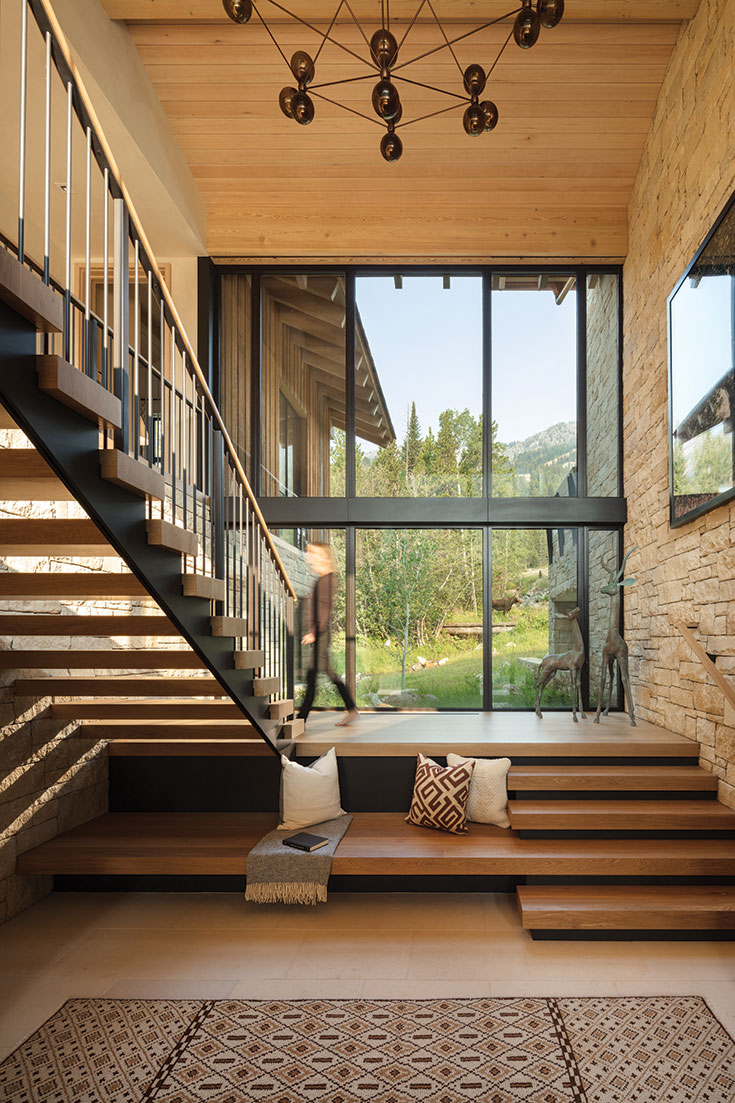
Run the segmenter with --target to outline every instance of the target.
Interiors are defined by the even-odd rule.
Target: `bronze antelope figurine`
[[[636,583],[636,578],[623,578],[626,562],[637,546],[627,552],[618,571],[611,569],[609,583],[601,587],[600,593],[611,595],[610,626],[602,654],[601,674],[597,709],[594,722],[599,724],[605,685],[609,673],[610,683],[610,696],[603,715],[608,716],[614,683],[614,665],[617,660],[627,703],[630,725],[636,726],[634,707],[629,674],[628,655],[628,645],[618,631],[621,594],[622,587]]]
[[[541,719],[541,697],[544,688],[559,670],[567,670],[571,673],[573,698],[572,707],[574,723],[578,722],[577,708],[582,719],[587,719],[583,709],[580,672],[585,660],[584,642],[578,620],[580,610],[578,606],[567,614],[557,614],[557,619],[568,619],[572,626],[574,649],[560,654],[548,654],[542,659],[535,678],[536,698],[536,715]]]

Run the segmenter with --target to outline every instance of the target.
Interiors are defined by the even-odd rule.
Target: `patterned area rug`
[[[182,1000],[76,999],[68,1001],[49,1021],[0,1065],[0,1100],[19,1103],[248,1103],[252,1100],[273,1103],[468,1103],[731,1103],[735,1098],[735,1043],[699,997],[612,998],[500,998],[417,1000]]]

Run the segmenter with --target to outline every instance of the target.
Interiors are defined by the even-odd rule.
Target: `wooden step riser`
[[[223,580],[195,574],[183,574],[182,579],[183,592],[185,596],[193,596],[212,601],[225,601],[225,584]]]
[[[57,519],[19,518],[10,520],[0,520],[0,556],[31,556],[46,557],[55,555],[93,557],[116,557],[116,552],[102,536],[92,521],[85,519]]]
[[[124,721],[119,720],[82,721],[74,732],[77,737],[95,740],[106,740],[120,738],[131,739],[145,739],[166,738],[179,740],[217,738],[233,739],[240,738],[253,738],[254,728],[241,713],[241,720],[223,721],[193,721],[188,717],[183,717],[176,721]]]
[[[178,526],[160,519],[151,519],[146,522],[148,544],[152,546],[164,548],[188,556],[196,556],[199,551],[199,543],[196,535]]]
[[[518,886],[517,899],[523,927],[528,930],[553,931],[587,930],[592,931],[619,930],[644,931],[707,930],[716,931],[735,930],[735,885],[697,886],[653,886],[623,885],[612,887],[600,884],[586,886]]]
[[[643,914],[622,909],[612,909],[603,917],[591,917],[583,912],[570,912],[563,915],[551,914],[545,919],[543,915],[534,916],[533,927],[524,922],[524,928],[530,930],[595,930],[599,931],[618,930],[637,931],[641,930],[664,931],[669,930],[716,931],[727,930],[735,932],[735,909],[729,912],[702,910],[692,912],[686,915],[673,917],[667,909],[651,910]]]
[[[100,450],[100,473],[102,478],[140,497],[163,500],[165,493],[165,480],[158,470],[115,449]]]
[[[147,616],[68,615],[22,614],[18,615],[0,615],[0,636],[35,636],[50,637],[59,636],[82,637],[112,636],[117,637],[177,637],[179,633],[167,618],[155,615]]]
[[[18,261],[16,257],[3,248],[0,252],[0,299],[33,325],[41,333],[61,333],[63,324],[63,300],[57,292],[43,283],[41,279]]]
[[[678,800],[636,801],[568,801],[528,802],[528,808],[523,807],[525,802],[510,801],[508,808],[512,828],[523,832],[592,831],[690,831],[735,830],[735,812],[716,801],[701,799],[690,801]]]
[[[134,739],[116,738],[108,742],[108,755],[112,758],[236,758],[264,758],[273,759],[273,752],[261,738],[253,739],[246,738],[214,741],[194,738],[189,740],[165,739]]]
[[[564,799],[565,793],[588,793],[598,795],[604,792],[643,795],[647,792],[664,792],[682,790],[717,790],[717,777],[699,767],[659,765],[655,767],[635,765],[626,766],[589,764],[584,767],[563,765],[542,767],[522,766],[514,763],[508,773],[508,789],[523,799]],[[544,794],[543,798],[535,794]]]
[[[703,800],[717,800],[717,788],[716,784],[712,786],[687,788],[684,784],[680,789],[669,788],[665,789],[635,790],[601,789],[595,792],[595,797],[605,801]],[[566,801],[577,800],[590,800],[590,790],[550,791],[546,790],[530,791],[513,790],[509,785],[508,792],[509,798],[517,803],[521,803],[525,800],[532,801],[545,801],[555,799]]]
[[[233,637],[242,638],[247,636],[248,632],[248,623],[244,618],[217,616],[211,617],[211,632],[214,637]]]
[[[97,704],[85,702],[56,703],[51,706],[51,715],[56,718],[70,720],[126,720],[137,721],[166,720],[239,720],[244,716],[235,704],[229,701],[215,701],[209,702],[189,701],[168,703],[152,701],[105,704]]]
[[[53,472],[37,450],[26,448],[2,448],[0,452],[0,501],[66,501],[75,500],[72,494]]]

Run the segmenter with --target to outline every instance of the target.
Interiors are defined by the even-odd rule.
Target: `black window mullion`
[[[355,457],[356,441],[356,382],[355,361],[356,327],[355,278],[354,271],[348,271],[345,276],[345,325],[346,329],[345,342],[345,428],[346,461],[345,466],[345,493],[347,498],[354,498],[356,494],[356,461]]]
[[[585,270],[577,269],[576,274],[577,300],[577,361],[576,368],[577,390],[577,497],[587,497],[587,326],[587,278]]]

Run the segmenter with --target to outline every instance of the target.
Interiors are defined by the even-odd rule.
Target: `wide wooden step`
[[[681,885],[680,886],[602,885],[568,886],[564,885],[518,886],[517,895],[523,927],[530,930],[709,930],[735,930],[735,885]]]
[[[77,615],[28,613],[24,614],[0,614],[0,636],[72,636],[76,637],[95,636],[131,637],[178,636],[179,632],[164,615]]]
[[[706,831],[735,830],[735,812],[716,801],[710,800],[590,800],[510,801],[508,807],[512,828],[521,831]]]
[[[6,572],[0,572],[0,598],[23,600],[72,599],[91,600],[113,598],[132,598],[147,597],[148,593],[134,574],[93,571],[81,572]]]
[[[240,712],[240,719],[155,719],[135,720],[127,719],[87,720],[81,722],[75,730],[75,737],[97,741],[123,738],[129,740],[172,739],[181,741],[185,740],[253,738],[257,733],[250,722]]]
[[[273,751],[262,738],[214,739],[201,738],[181,739],[172,738],[128,739],[121,737],[110,740],[108,744],[108,756],[113,757],[200,757],[204,758],[219,757],[273,757]]]
[[[138,496],[160,500],[164,499],[166,486],[165,479],[157,469],[116,449],[100,450],[100,473],[102,478],[123,488]]]
[[[136,701],[124,700],[86,700],[52,703],[51,715],[58,719],[99,720],[207,720],[242,719],[243,713],[229,698],[222,700],[202,700],[187,698],[178,699],[169,698]]]
[[[19,427],[12,417],[8,410],[4,406],[0,405],[0,430],[4,429],[17,430]]]
[[[194,652],[186,649],[177,650],[145,649],[128,650],[119,649],[79,650],[75,649],[57,650],[0,650],[0,669],[48,669],[109,670],[125,669],[136,670],[166,670],[203,669],[203,662]]]
[[[94,423],[101,421],[114,428],[119,428],[122,423],[122,409],[120,400],[93,379],[88,377],[57,355],[41,355],[36,358],[37,362],[39,389]]]
[[[616,791],[623,792],[707,791],[716,792],[718,787],[717,777],[698,766],[682,766],[661,764],[654,766],[628,765],[624,766],[587,764],[581,765],[561,765],[555,766],[512,765],[508,775],[508,788],[521,794],[525,791],[548,792]]]
[[[178,552],[183,555],[194,556],[198,554],[199,548],[198,540],[196,535],[176,525],[161,519],[150,519],[146,522],[147,534],[147,541],[150,545]]]
[[[35,448],[1,448],[0,453],[0,501],[63,501],[74,500],[74,497],[49,466]]]
[[[80,519],[56,518],[45,519],[33,518],[0,519],[0,556],[31,556],[44,557],[54,555],[94,557],[110,557],[118,555],[105,539],[91,520],[84,518]]]
[[[265,661],[265,654],[264,650],[242,650],[234,652],[234,661],[235,669],[242,670],[259,670],[263,665]]]
[[[563,876],[658,876],[735,877],[735,849],[728,839],[573,839],[522,839],[513,831],[470,823],[468,835],[454,835],[405,824],[404,813],[358,813],[334,855],[333,874]],[[277,821],[276,813],[110,813],[63,834],[18,857],[18,873],[73,874],[223,874],[243,876],[247,852]]]
[[[17,696],[39,696],[73,698],[101,698],[118,697],[129,698],[170,697],[174,689],[179,697],[227,697],[226,690],[211,676],[201,677],[159,678],[133,676],[116,678],[97,677],[93,678],[67,677],[28,678],[16,679],[13,686]]]
[[[253,679],[253,694],[257,696],[268,696],[279,691],[280,687],[280,679],[277,677],[257,677]]]
[[[294,709],[294,702],[290,699],[283,699],[270,703],[268,710],[270,718],[274,720],[283,719],[292,716]]]

